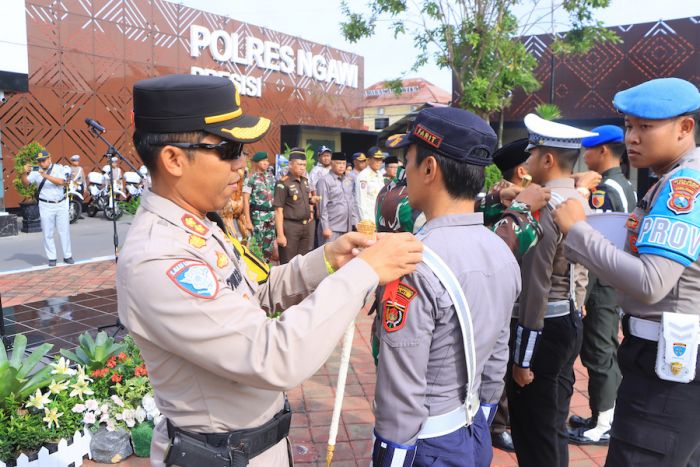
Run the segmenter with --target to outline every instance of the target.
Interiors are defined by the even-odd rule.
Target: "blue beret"
[[[390,148],[399,148],[414,144],[423,146],[442,156],[461,162],[481,166],[489,165],[492,161],[492,155],[495,148],[497,139],[495,133],[488,123],[476,115],[468,111],[451,107],[431,107],[421,110],[417,115],[413,126],[408,133],[389,136],[385,145]]]
[[[618,111],[628,115],[640,118],[660,120],[680,116],[700,109],[700,93],[695,85],[685,80],[674,78],[663,78],[648,81],[623,91],[618,92],[614,97],[613,104]]]
[[[604,125],[592,129],[591,131],[599,135],[585,138],[581,141],[584,148],[590,148],[609,143],[620,143],[624,142],[624,132],[620,127],[613,125]]]

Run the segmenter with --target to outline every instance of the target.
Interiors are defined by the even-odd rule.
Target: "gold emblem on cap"
[[[242,110],[240,107],[238,110],[228,113],[205,117],[205,124],[211,124],[218,123],[230,120],[238,117],[242,115]]]
[[[386,146],[391,147],[392,147],[396,146],[403,137],[405,135],[401,134],[395,134],[388,137],[387,141]]]
[[[234,138],[247,140],[248,139],[253,139],[258,137],[265,133],[269,128],[271,123],[269,119],[263,118],[261,117],[257,124],[252,127],[246,128],[240,127],[236,127],[229,129],[222,128],[221,131],[231,134]]]

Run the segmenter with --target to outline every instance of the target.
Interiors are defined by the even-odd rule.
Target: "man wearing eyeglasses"
[[[240,178],[245,161],[240,155],[244,144],[260,140],[271,126],[268,119],[242,114],[239,94],[229,79],[209,76],[172,75],[141,81],[134,85],[134,145],[152,177],[152,187],[144,193],[118,261],[117,282],[119,316],[141,350],[155,391],[156,404],[166,418],[155,427],[151,449],[151,465],[210,466],[288,466],[291,462],[287,438],[292,417],[284,393],[315,373],[330,355],[349,324],[372,297],[376,287],[413,271],[422,257],[422,245],[409,234],[395,234],[372,242],[360,233],[349,233],[306,255],[293,258],[289,264],[273,268],[266,283],[259,286],[221,229],[206,218],[206,213],[222,209]],[[267,312],[285,311],[281,319],[268,319]]]

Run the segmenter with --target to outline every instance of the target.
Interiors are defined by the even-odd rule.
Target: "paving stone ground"
[[[35,331],[36,338],[68,346],[75,341],[78,332],[112,320],[116,312],[116,298],[114,291],[115,264],[109,261],[0,276],[0,294],[10,322],[9,330],[19,332]],[[358,317],[338,437],[333,465],[338,467],[368,465],[371,448],[371,437],[373,422],[371,407],[375,386],[375,372],[370,349],[370,334],[371,318],[362,313]],[[290,437],[293,443],[295,466],[325,466],[325,455],[332,410],[335,396],[340,350],[339,346],[326,363],[310,378],[300,386],[289,391],[288,396],[294,412]],[[607,448],[569,446],[570,466],[600,466],[604,464]],[[570,410],[572,414],[589,416],[587,389],[587,373],[578,360],[575,368],[577,380]],[[517,466],[514,454],[495,450],[492,466],[505,467]],[[119,466],[140,467],[149,465],[149,460],[132,457]],[[67,300],[53,300],[66,296]],[[56,334],[71,332],[69,336]],[[85,465],[95,465],[89,461]]]

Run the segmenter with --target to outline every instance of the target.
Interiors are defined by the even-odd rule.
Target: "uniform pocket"
[[[607,465],[616,466],[657,467],[667,465],[665,461],[674,450],[677,442],[677,433],[652,425],[642,419],[623,419],[617,418],[613,424],[611,445]]]

